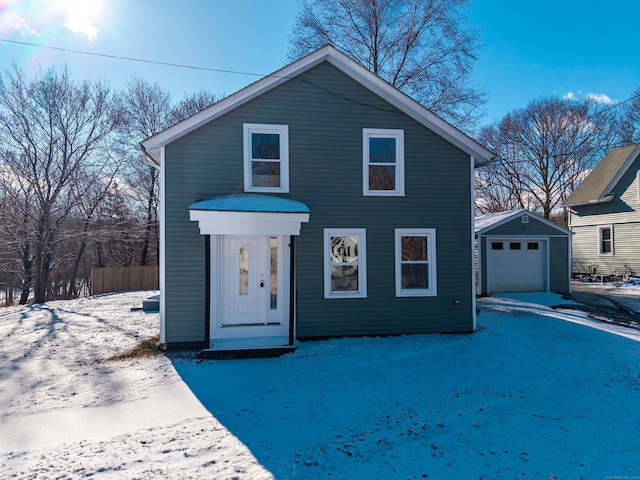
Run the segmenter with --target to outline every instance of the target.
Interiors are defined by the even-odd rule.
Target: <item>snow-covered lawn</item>
[[[567,302],[552,294],[520,295],[480,299],[479,332],[466,335],[422,335],[379,338],[339,339],[304,343],[293,353],[280,358],[230,361],[196,361],[192,355],[176,353],[115,361],[106,361],[158,333],[158,315],[130,311],[154,292],[129,292],[80,300],[0,309],[0,478],[281,479],[559,478],[640,478],[639,432],[640,420],[640,331],[592,321],[583,311],[548,307]]]

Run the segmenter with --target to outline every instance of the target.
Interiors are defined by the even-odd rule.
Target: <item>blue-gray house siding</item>
[[[475,300],[473,266],[472,174],[474,161],[471,155],[398,108],[329,62],[322,62],[299,75],[232,109],[163,146],[162,183],[164,281],[163,285],[165,341],[169,343],[206,342],[207,254],[205,236],[200,234],[197,223],[190,220],[188,208],[194,201],[244,193],[243,146],[243,124],[288,125],[289,153],[289,192],[275,195],[303,202],[310,208],[309,222],[302,224],[300,235],[294,237],[294,280],[295,337],[299,339],[336,336],[442,332],[469,332],[475,329]],[[323,287],[325,263],[323,246],[324,230],[332,228],[366,229],[366,276],[368,285],[366,298],[325,298]],[[436,257],[437,295],[425,297],[397,297],[395,287],[395,232],[396,228],[435,229],[437,245]],[[402,130],[404,134],[405,187],[403,196],[363,196],[363,132],[365,128]]]
[[[205,310],[205,243],[196,223],[189,221],[188,206],[196,200],[243,192],[243,122],[289,125],[290,159],[290,193],[281,195],[304,202],[311,210],[310,220],[296,240],[297,337],[430,332],[459,332],[473,330],[471,256],[471,165],[469,156],[403,114],[327,63],[308,71],[304,81],[289,82],[174,142],[166,148],[165,202],[166,294],[167,342],[203,341]],[[323,228],[366,228],[368,299],[323,299]],[[395,298],[394,228],[436,228],[438,296],[431,298]],[[362,194],[362,128],[403,129],[405,136],[405,197],[369,197]]]

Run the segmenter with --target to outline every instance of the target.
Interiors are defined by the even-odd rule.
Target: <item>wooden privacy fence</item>
[[[158,266],[138,266],[136,267],[116,267],[92,268],[91,275],[91,294],[96,295],[104,293],[115,292],[129,290],[155,290],[159,289],[159,270]]]

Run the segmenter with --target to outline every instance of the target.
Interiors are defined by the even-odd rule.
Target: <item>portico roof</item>
[[[310,209],[304,203],[294,200],[275,196],[243,194],[218,197],[192,203],[188,208],[191,221],[198,221],[201,235],[300,235],[301,223],[309,221]]]

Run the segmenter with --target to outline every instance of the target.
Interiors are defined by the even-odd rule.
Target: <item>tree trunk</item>
[[[31,290],[31,286],[33,278],[33,262],[30,256],[31,250],[29,240],[26,240],[22,247],[22,261],[24,274],[21,293],[19,303],[20,305],[24,305],[27,303],[29,295]]]
[[[146,224],[140,261],[141,266],[147,265],[148,252],[151,240],[151,235],[153,231],[155,215],[154,209],[155,199],[155,188],[157,175],[153,167],[149,167],[150,182],[147,201],[146,218]]]

